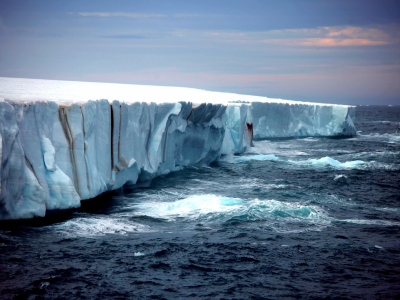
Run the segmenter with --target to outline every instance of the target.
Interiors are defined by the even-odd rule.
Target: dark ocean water
[[[357,136],[350,138],[312,138],[257,141],[250,151],[240,156],[226,157],[208,167],[188,168],[154,180],[147,188],[127,187],[115,194],[109,194],[84,203],[79,211],[53,215],[42,220],[32,222],[2,223],[0,229],[0,296],[5,299],[206,299],[400,299],[400,107],[371,107],[357,107],[356,118]]]

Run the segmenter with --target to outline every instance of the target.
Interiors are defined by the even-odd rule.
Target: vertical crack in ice
[[[165,137],[163,149],[163,156],[162,163],[165,163],[166,161],[165,154],[166,150],[167,138],[168,134],[169,124],[171,121],[171,116],[170,116],[167,122],[165,130]]]
[[[253,141],[253,124],[251,123],[247,123],[246,121],[246,126],[249,137],[250,145],[252,147],[254,146]]]
[[[66,138],[69,145],[69,150],[72,168],[73,176],[73,181],[75,189],[79,195],[81,197],[82,197],[81,192],[79,188],[78,178],[78,174],[75,155],[73,144],[74,143],[67,116],[65,110],[65,108],[61,107],[59,109],[59,117],[61,126]]]
[[[193,112],[195,108],[193,106],[191,110],[191,111],[186,120],[187,120],[187,126],[189,126],[189,119]]]
[[[113,156],[114,158],[113,147],[113,141],[114,123],[114,117],[113,106],[114,105],[110,104],[111,112],[111,144],[110,142],[111,150],[111,171],[113,171],[114,165],[114,161]],[[111,181],[113,182],[112,179]]]
[[[149,149],[150,149],[151,141],[152,128],[152,124],[153,123],[149,122],[149,129],[147,134],[146,143],[145,143],[146,145],[145,150],[146,148],[146,153],[145,153],[147,160],[149,163],[150,165]]]
[[[122,115],[122,107],[120,104],[120,113],[119,124],[118,141],[118,171],[122,170],[121,169],[120,163],[121,161],[121,133]],[[123,166],[121,167],[126,167],[124,166]],[[126,160],[125,161],[126,163]]]
[[[84,157],[86,173],[87,187],[89,193],[89,197],[91,198],[95,196],[93,195],[92,197],[92,191],[91,180],[89,172],[89,165],[87,155],[87,144],[85,140],[85,134],[86,136],[85,127],[85,119],[84,114],[82,110],[82,107],[80,107],[80,111],[82,116],[82,130],[84,147],[83,148],[84,151],[83,156]]]

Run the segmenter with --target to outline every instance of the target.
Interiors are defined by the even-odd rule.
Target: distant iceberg
[[[81,200],[89,199],[108,191],[117,189],[128,183],[147,181],[185,166],[206,165],[218,159],[222,154],[243,153],[252,143],[253,139],[278,137],[355,135],[354,119],[355,107],[351,106],[318,104],[208,91],[186,88],[26,79],[0,78],[0,173],[1,177],[0,194],[0,219],[17,219],[44,216],[47,210],[58,210],[79,207]]]

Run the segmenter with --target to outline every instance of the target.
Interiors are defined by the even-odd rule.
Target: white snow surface
[[[251,146],[253,138],[331,135],[355,135],[354,120],[354,107],[349,106],[309,103],[209,91],[187,88],[101,83],[5,78],[0,78],[0,219],[19,219],[45,215],[46,210],[57,210],[79,207],[81,200],[93,198],[104,192],[117,189],[126,184],[148,181],[157,176],[167,174],[184,166],[209,164],[224,154],[241,153]]]
[[[140,102],[155,103],[162,103],[169,102],[174,103],[182,101],[198,104],[204,103],[221,104],[226,105],[231,102],[258,102],[267,103],[272,102],[277,103],[317,105],[316,103],[267,98],[266,97],[207,91],[199,89],[178,87],[125,84],[70,81],[49,80],[37,79],[11,78],[0,77],[0,97],[6,98],[11,100],[26,101],[56,101],[60,106],[69,105],[76,102],[81,102],[85,103],[89,100],[107,99],[110,101],[117,100],[128,103]],[[325,104],[321,103],[320,106],[336,106],[349,107],[343,105]]]

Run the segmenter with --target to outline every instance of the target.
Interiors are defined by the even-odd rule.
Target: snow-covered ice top
[[[304,102],[269,98],[258,96],[245,95],[230,93],[215,92],[191,88],[163,86],[109,83],[67,81],[0,77],[0,97],[7,99],[19,101],[54,101],[66,106],[72,103],[79,103],[91,100],[106,99],[110,101],[117,100],[128,103],[138,102],[157,103],[174,103],[184,101],[196,104],[207,103],[229,105],[239,105],[245,102],[251,102],[301,104],[306,104],[324,106],[345,106],[330,104]]]

